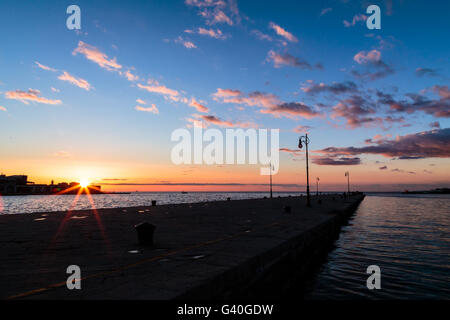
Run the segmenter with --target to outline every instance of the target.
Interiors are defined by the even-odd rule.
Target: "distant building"
[[[0,177],[0,195],[20,195],[43,194],[55,194],[59,193],[64,194],[69,194],[86,193],[99,194],[101,193],[101,186],[93,185],[88,186],[86,189],[80,189],[80,185],[76,182],[66,183],[65,182],[54,185],[53,180],[51,185],[41,184],[35,184],[34,182],[28,181],[28,176],[24,175],[17,175],[7,176],[3,174]]]

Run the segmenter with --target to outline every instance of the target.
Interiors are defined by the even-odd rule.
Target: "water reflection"
[[[92,194],[91,197],[97,209],[102,208],[130,207],[143,206],[150,206],[152,200],[156,200],[158,204],[183,203],[198,202],[220,200],[225,200],[229,197],[232,199],[242,199],[261,198],[268,195],[268,193],[234,192],[236,193],[204,192],[199,192],[183,194],[178,192],[151,192],[147,193],[115,194]],[[75,204],[76,195],[40,195],[18,196],[3,196],[3,214],[62,211],[87,209],[91,209],[92,206],[87,195],[80,194]],[[299,195],[299,193],[276,193],[275,196],[292,196]],[[122,212],[126,212],[125,208]]]
[[[343,231],[336,243],[336,249],[329,254],[327,261],[309,287],[305,295],[305,299],[356,299],[360,298],[381,299],[450,299],[450,197],[446,195],[420,196],[378,196],[367,196],[347,226],[343,227]],[[366,268],[373,263],[381,268],[381,290],[368,290],[366,286],[367,277]]]

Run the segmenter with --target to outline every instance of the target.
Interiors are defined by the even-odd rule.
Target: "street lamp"
[[[271,161],[270,164],[270,196],[271,200],[273,196],[272,193],[272,172],[273,168],[271,164]]]
[[[320,181],[319,177],[316,177],[316,195],[318,196],[319,195],[318,188],[318,182]]]
[[[309,207],[311,206],[310,201],[309,181],[309,176],[308,157],[308,149],[309,139],[307,134],[304,135],[306,136],[300,136],[298,146],[301,149],[303,147],[302,143],[304,143],[306,147],[306,166],[307,184],[307,206]]]
[[[347,170],[345,173],[345,176],[347,176],[348,184],[348,195],[350,195],[350,191],[349,180],[349,173]]]

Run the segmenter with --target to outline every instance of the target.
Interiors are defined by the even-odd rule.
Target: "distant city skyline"
[[[147,1],[76,1],[81,10],[81,30],[67,30],[67,3],[54,4],[49,1],[26,1],[19,3],[7,0],[0,3],[0,25],[2,44],[0,51],[0,169],[5,175],[24,174],[37,183],[86,180],[101,185],[104,191],[268,191],[269,177],[259,175],[260,165],[174,165],[171,160],[171,133],[178,128],[191,128],[197,120],[206,128],[239,128],[280,129],[280,167],[273,179],[274,191],[304,191],[306,182],[304,151],[297,149],[298,137],[308,131],[310,139],[310,169],[311,187],[315,192],[315,178],[320,177],[320,191],[344,191],[347,187],[345,172],[349,170],[351,189],[362,191],[386,191],[423,190],[450,186],[450,114],[449,65],[450,47],[447,40],[450,23],[448,19],[449,3],[433,5],[425,1],[313,1],[266,1],[262,2],[226,0]],[[366,8],[370,3],[381,7],[381,30],[368,30]]]

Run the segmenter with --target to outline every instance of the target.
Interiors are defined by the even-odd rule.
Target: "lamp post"
[[[273,195],[272,194],[272,166],[270,161],[270,197],[271,199]]]
[[[307,185],[307,206],[309,207],[311,206],[310,201],[309,179],[309,175],[308,158],[308,149],[309,139],[307,134],[304,135],[306,136],[300,136],[298,146],[301,149],[303,146],[302,142],[303,143],[304,143],[306,147],[306,167]]]
[[[318,188],[318,182],[320,181],[319,177],[316,177],[316,195],[318,196],[319,195]]]
[[[345,173],[345,176],[347,176],[348,184],[348,195],[350,195],[350,191],[349,178],[349,173],[347,170]]]

